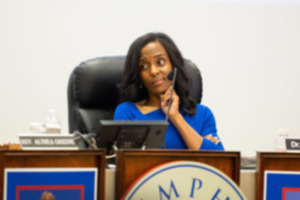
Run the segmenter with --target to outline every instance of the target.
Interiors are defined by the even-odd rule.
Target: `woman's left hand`
[[[211,141],[217,145],[217,143],[218,145],[220,141],[218,137],[213,137],[212,134],[210,134],[203,137]]]
[[[161,98],[161,107],[164,113],[167,114],[168,111],[169,101],[171,101],[171,104],[169,112],[169,119],[171,119],[178,114],[179,114],[179,105],[180,101],[179,97],[176,93],[175,90],[173,90],[172,99],[170,99],[171,94],[171,90],[172,86],[170,86],[165,93],[160,96]]]

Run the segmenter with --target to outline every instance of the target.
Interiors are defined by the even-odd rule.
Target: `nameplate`
[[[287,138],[286,141],[286,151],[291,151],[300,152],[300,138],[294,138],[296,139],[291,138]]]
[[[46,133],[48,134],[19,134],[19,138],[20,144],[22,149],[26,150],[43,149],[79,149],[77,144],[76,143],[75,138],[73,135],[69,135],[63,134],[64,135],[58,134],[50,134]]]
[[[200,199],[223,200],[247,200],[243,193],[235,183],[225,174],[219,170],[213,167],[203,163],[190,161],[175,161],[156,166],[145,174],[138,178],[126,191],[122,198],[123,200],[144,199],[142,200],[163,199]]]

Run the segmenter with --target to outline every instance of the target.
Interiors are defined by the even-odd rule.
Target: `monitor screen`
[[[96,134],[96,141],[98,148],[106,148],[108,154],[112,154],[114,150],[119,149],[145,148],[148,149],[156,149],[160,147],[164,141],[164,137],[168,127],[169,123],[165,120],[159,121],[129,121],[107,120],[100,120],[99,122],[100,124]]]

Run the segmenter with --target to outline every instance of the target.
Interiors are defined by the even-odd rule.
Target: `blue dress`
[[[186,121],[199,135],[204,136],[211,134],[215,137],[218,137],[217,132],[215,119],[211,110],[207,107],[198,103],[197,106],[196,115],[184,115],[182,111],[180,111]],[[155,110],[146,114],[141,113],[137,106],[132,102],[125,102],[117,106],[114,116],[114,120],[165,120],[165,115],[161,109]],[[180,134],[172,123],[169,120],[169,126],[166,133],[165,137],[165,141],[166,149],[187,149],[186,145]],[[221,142],[217,145],[209,140],[204,138],[201,147],[200,145],[200,150],[225,150]]]

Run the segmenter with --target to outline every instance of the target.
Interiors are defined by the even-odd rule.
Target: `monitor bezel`
[[[105,148],[108,155],[113,154],[116,149],[130,149],[134,148],[138,149],[156,149],[161,148],[164,141],[165,135],[169,125],[168,121],[164,120],[148,121],[132,121],[124,120],[126,121],[116,120],[99,120],[99,126],[96,132],[96,143],[99,148]],[[132,137],[136,135],[131,134],[133,133],[126,134],[127,131],[131,129],[134,131],[141,127],[143,128],[147,128],[147,133],[144,134],[140,133],[139,136],[141,137]],[[122,138],[120,135],[120,130],[125,127],[126,131],[122,132]],[[117,146],[121,144],[130,144],[126,146]],[[130,139],[129,143],[126,139]],[[134,147],[130,145],[134,143]]]

